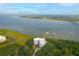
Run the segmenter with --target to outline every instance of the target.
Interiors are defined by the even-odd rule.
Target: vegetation
[[[54,17],[42,16],[35,16],[31,15],[33,16],[19,16],[23,18],[27,18],[38,19],[44,19],[53,20],[62,21],[66,21],[75,22],[79,22],[79,17],[75,16],[74,18],[73,16],[67,17],[62,17],[64,16],[60,17],[56,17],[52,16]]]
[[[42,19],[44,17],[38,16],[19,16],[23,18],[27,18],[38,19]]]
[[[62,21],[66,21],[77,22],[79,21],[79,18],[75,17],[67,18],[56,18],[52,17],[54,18],[49,18],[49,20],[53,20]]]
[[[49,40],[47,44],[40,50],[35,54],[37,55],[41,55],[45,56],[43,55],[48,56],[53,56],[51,55],[58,56],[65,56],[63,55],[68,56],[70,55],[70,56],[74,55],[75,56],[79,55],[79,42],[76,42],[67,40],[55,39],[57,40],[53,39],[55,40],[52,39],[50,40]]]
[[[25,45],[25,41],[26,41],[32,38],[33,37],[28,35],[22,34],[16,31],[8,30],[1,29],[0,31],[0,35],[2,35],[6,36],[8,40],[6,41],[10,41],[13,42],[14,41],[20,44]],[[1,44],[3,44],[2,42]]]
[[[9,30],[0,30],[0,35],[5,35],[7,37],[7,41],[2,43],[0,43],[0,56],[32,56],[34,52],[33,45],[33,40],[32,42],[33,37],[31,36],[27,36],[29,35],[22,34],[18,32]],[[52,38],[53,39],[48,39],[47,44],[38,51],[37,51],[35,55],[38,56],[74,56],[72,55],[77,56],[79,55],[79,42],[78,42],[67,40],[58,39]]]

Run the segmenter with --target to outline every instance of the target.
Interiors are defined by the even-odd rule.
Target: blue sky
[[[3,14],[22,14],[20,13],[25,14],[41,14],[54,15],[75,15],[73,14],[78,15],[79,15],[79,4],[77,3],[78,4],[72,3],[34,3],[36,4],[32,3],[25,3],[27,4],[23,3],[0,3],[0,13]]]

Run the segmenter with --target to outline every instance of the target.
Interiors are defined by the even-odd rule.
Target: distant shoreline
[[[79,21],[71,21],[59,20],[50,20],[48,21],[59,22],[72,22],[79,23]]]
[[[46,19],[51,20],[62,21],[66,21],[75,22],[79,22],[79,17],[74,16],[72,17],[62,17],[64,16],[60,17],[56,17],[52,16],[53,17],[47,16],[19,16],[23,18],[24,18],[37,19]]]

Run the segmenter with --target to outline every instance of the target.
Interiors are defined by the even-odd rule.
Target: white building
[[[45,45],[46,41],[44,38],[34,38],[33,41],[34,41],[34,45],[41,47],[43,47]]]
[[[5,42],[7,40],[5,36],[1,35],[0,36],[0,43]]]

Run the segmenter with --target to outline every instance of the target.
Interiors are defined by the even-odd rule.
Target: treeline
[[[32,56],[34,52],[33,45],[33,38],[29,36],[21,34],[17,32],[12,32],[14,31],[10,32],[12,31],[1,30],[0,33],[1,36],[2,34],[6,36],[8,40],[7,42],[1,43],[0,44],[0,56]],[[38,51],[37,51],[35,55],[38,56],[79,56],[79,42],[72,41],[68,40],[57,39],[51,38],[53,39],[48,39],[47,44]],[[16,40],[11,40],[14,39]]]
[[[79,42],[69,41],[70,40],[65,40],[57,39],[59,40],[55,39],[54,40],[52,39],[50,40],[49,41],[46,45],[47,46],[44,46],[41,50],[36,53],[36,55],[49,56],[78,56],[79,54]]]
[[[68,40],[55,39],[51,39],[47,41],[49,42],[42,48],[38,51],[36,52],[35,56],[79,56],[79,42],[70,41]],[[17,44],[18,43],[14,43],[6,46],[2,48],[0,48],[0,55],[5,56],[5,55],[8,56],[8,55],[15,56],[32,56],[34,51],[33,47],[33,43],[32,40],[29,40],[28,42],[27,40],[25,46]]]

